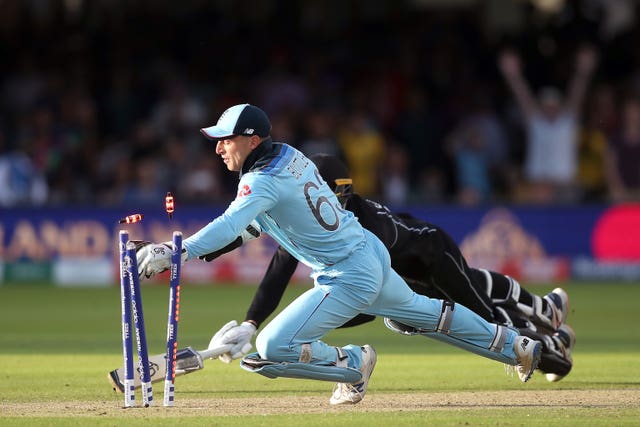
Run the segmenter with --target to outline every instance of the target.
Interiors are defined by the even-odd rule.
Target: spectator
[[[511,51],[503,51],[499,59],[499,66],[523,113],[527,132],[527,146],[524,169],[526,181],[529,187],[529,199],[534,202],[552,202],[574,200],[577,162],[577,147],[578,117],[589,80],[597,62],[596,52],[592,49],[584,47],[578,52],[575,73],[570,84],[568,95],[566,101],[558,89],[551,87],[544,87],[540,92],[536,101],[523,75],[519,56]]]
[[[591,96],[590,112],[593,116],[592,120],[597,121],[599,127],[605,134],[607,138],[611,137],[619,126],[619,120],[618,101],[615,86],[609,82],[604,82],[597,85],[594,89]]]
[[[48,192],[48,186],[46,181],[43,176],[34,165],[31,160],[25,153],[9,149],[4,132],[0,130],[0,206],[4,207],[25,206],[36,206],[44,204],[47,200]]]
[[[601,109],[597,97],[592,97],[586,112],[585,122],[579,133],[578,149],[577,179],[582,195],[582,200],[588,202],[593,202],[603,200],[606,192],[607,184],[605,172],[605,153],[608,143],[608,137],[602,122],[600,114]]]
[[[203,155],[198,158],[194,166],[187,171],[181,182],[181,190],[180,195],[186,203],[196,203],[209,202],[213,200],[221,201],[222,198],[223,188],[220,177],[221,170],[219,161],[213,157]],[[182,171],[178,168],[177,171]]]
[[[158,102],[153,110],[151,121],[154,128],[159,134],[165,134],[171,132],[175,132],[182,133],[191,129],[201,123],[205,120],[207,111],[199,99],[191,94],[188,85],[176,77],[175,79],[165,83],[165,87],[163,96]]]
[[[97,121],[97,110],[94,100],[83,85],[77,82],[72,86],[67,88],[59,98],[58,111],[56,118],[59,124],[58,139],[60,141],[58,158],[55,165],[48,173],[49,183],[51,188],[50,203],[92,203],[95,196],[94,191],[98,177],[95,165],[96,154],[101,148],[98,136]]]
[[[613,137],[607,151],[607,178],[611,198],[616,202],[629,201],[640,201],[640,98],[634,97],[626,100],[623,106],[621,128],[619,133]]]
[[[100,176],[100,184],[99,203],[107,206],[120,204],[123,200],[123,196],[130,186],[134,179],[134,164],[123,142],[117,143],[114,142],[110,147],[102,152],[97,166]]]
[[[110,86],[111,90],[106,94],[104,102],[104,122],[108,131],[109,136],[117,138],[122,138],[126,137],[128,131],[141,116],[141,101],[140,96],[136,96],[134,85],[133,69],[122,65],[115,67],[110,78]]]
[[[458,201],[465,205],[487,202],[493,199],[499,191],[509,194],[511,190],[510,178],[513,169],[508,154],[508,145],[504,129],[489,101],[491,97],[482,89],[475,95],[471,104],[472,109],[461,121],[448,138],[447,147],[453,158]]]
[[[4,109],[10,112],[16,113],[23,113],[29,111],[34,108],[45,92],[46,86],[46,75],[42,71],[37,61],[38,58],[32,52],[24,51],[19,54],[15,69],[10,74],[5,76],[4,82],[1,86],[1,96],[0,103]]]
[[[260,102],[264,107],[265,111],[269,111],[271,115],[275,115],[283,113],[291,113],[305,109],[307,107],[309,100],[308,88],[300,78],[291,70],[292,64],[291,52],[286,49],[275,47],[271,56],[269,66],[262,72],[255,85],[255,90],[259,96]]]
[[[474,121],[464,124],[452,134],[448,143],[450,147],[454,161],[457,187],[457,201],[464,205],[472,205],[489,201],[492,189],[490,174],[490,153],[485,136]]]
[[[54,173],[64,156],[64,143],[63,134],[60,121],[56,114],[55,107],[45,102],[40,102],[34,109],[23,115],[19,121],[17,132],[17,144],[19,151],[27,154],[36,169],[42,173],[48,180]]]
[[[385,141],[368,116],[363,110],[358,109],[349,115],[339,133],[338,142],[344,154],[354,182],[359,187],[361,195],[372,196],[379,194],[378,175],[383,161]]]
[[[381,184],[383,199],[386,203],[397,206],[405,204],[408,201],[410,189],[409,172],[409,158],[406,149],[400,144],[393,142],[386,147],[385,158],[381,175]]]
[[[338,157],[342,157],[338,144],[335,137],[335,132],[333,118],[330,112],[322,109],[313,109],[305,116],[305,136],[300,145],[300,150],[307,156],[323,153],[333,155]]]
[[[500,124],[493,103],[467,114],[471,99],[493,100],[492,96],[473,96],[479,86],[491,93],[495,80],[494,42],[507,30],[525,46],[531,86],[557,81],[566,62],[557,53],[574,50],[577,40],[591,39],[603,55],[590,121],[611,140],[619,126],[616,94],[624,80],[630,89],[640,87],[640,58],[636,53],[640,32],[633,30],[633,1],[582,0],[560,4],[540,22],[535,11],[541,2],[517,2],[509,6],[512,14],[494,13],[503,23],[486,19],[496,2],[470,2],[454,10],[418,6],[420,2],[393,2],[393,7],[372,6],[342,9],[319,6],[314,2],[290,2],[285,9],[272,2],[243,15],[236,5],[161,2],[153,11],[138,2],[58,2],[60,7],[40,6],[46,2],[28,1],[4,8],[0,18],[3,41],[0,51],[8,60],[0,71],[0,114],[8,140],[46,177],[49,189],[47,203],[95,200],[100,204],[117,203],[121,182],[115,171],[124,163],[164,153],[169,135],[178,137],[188,167],[197,163],[203,144],[195,129],[202,125],[202,117],[221,112],[228,105],[259,100],[274,118],[274,129],[308,153],[337,151],[348,163],[356,161],[368,182],[358,183],[382,195],[378,176],[382,155],[369,164],[362,153],[343,153],[336,123],[323,117],[325,111],[340,111],[343,118],[366,111],[367,138],[359,135],[360,143],[376,133],[383,154],[388,143],[379,134],[388,135],[408,150],[411,202],[447,202],[454,193],[453,158],[444,155],[444,138],[458,125],[477,116],[482,123],[474,127],[489,147],[499,140],[494,131]],[[602,178],[595,173],[602,161],[594,125],[586,124],[579,143],[565,143],[578,138],[578,109],[570,90],[558,109],[558,91],[544,91],[552,109],[561,111],[553,122],[544,116],[542,104],[533,99],[536,114],[531,116],[520,107],[528,123],[514,129],[532,137],[510,136],[506,161],[525,162],[526,179],[536,197],[523,199],[559,201],[577,185],[586,186],[586,200],[598,200]],[[498,143],[490,156],[491,199],[512,193],[513,169],[503,164]],[[587,86],[589,54],[580,52],[574,81]],[[214,55],[210,46],[216,40],[238,40],[253,48],[254,56],[228,43],[216,43]],[[226,194],[235,194],[236,181],[226,173],[219,176]],[[263,37],[276,17],[282,23],[274,37]],[[176,185],[161,166],[160,185]],[[565,134],[558,143],[540,136],[540,131],[548,135]],[[312,105],[324,108],[318,115],[314,109],[305,117]],[[514,54],[516,67],[520,74],[520,59]]]
[[[273,115],[272,126],[272,134],[275,141],[290,141],[290,144],[297,147],[297,143],[298,139],[297,134],[297,130],[294,124],[295,120],[292,114],[283,111],[282,113]]]
[[[135,162],[140,159],[151,157],[157,154],[160,147],[162,147],[162,143],[157,133],[158,129],[154,128],[153,124],[147,120],[142,120],[136,123],[127,139],[129,148],[132,155],[132,160]]]
[[[158,177],[161,171],[161,162],[155,157],[147,157],[136,160],[133,164],[134,170],[134,180],[125,187],[120,202],[129,206],[152,205],[163,199],[165,195],[165,187],[161,186]]]
[[[440,128],[439,119],[435,113],[430,110],[426,92],[419,87],[413,87],[408,96],[404,107],[399,115],[395,127],[394,135],[397,140],[406,147],[409,159],[410,181],[415,183],[415,190],[420,200],[425,198],[431,201],[441,199],[444,192],[444,180],[442,170],[444,155],[440,142],[443,132]]]

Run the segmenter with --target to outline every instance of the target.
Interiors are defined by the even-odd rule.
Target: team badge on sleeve
[[[240,197],[247,196],[251,194],[251,190],[249,186],[248,185],[244,185],[238,192],[237,195],[238,199]]]

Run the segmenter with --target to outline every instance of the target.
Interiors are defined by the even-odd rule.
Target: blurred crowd
[[[160,204],[166,191],[173,191],[180,203],[205,204],[230,200],[236,192],[237,175],[228,172],[198,128],[213,125],[223,110],[236,103],[248,102],[262,107],[272,118],[274,140],[291,144],[307,154],[326,152],[342,156],[350,168],[357,192],[397,205],[416,203],[598,203],[640,199],[640,9],[633,0],[531,1],[520,0],[450,1],[447,7],[434,7],[429,0],[381,1],[332,0],[236,2],[232,1],[0,0],[0,41],[0,206],[83,204],[108,205]]]

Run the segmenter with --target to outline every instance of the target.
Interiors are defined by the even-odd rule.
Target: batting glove
[[[136,250],[139,278],[143,280],[143,277],[149,278],[157,274],[170,269],[171,263],[171,258],[173,243],[170,241],[159,244],[155,244],[150,242],[142,242]],[[187,256],[187,252],[183,247],[181,255],[181,264],[185,263]]]
[[[257,330],[256,326],[250,322],[242,322],[239,326],[234,319],[223,326],[212,338],[209,345],[208,349],[216,348],[225,345],[233,345],[229,352],[225,353],[218,357],[222,361],[226,363],[230,363],[234,360],[240,358],[249,353],[252,348],[251,339],[256,334]]]

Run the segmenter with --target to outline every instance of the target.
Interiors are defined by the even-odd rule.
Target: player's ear
[[[254,149],[262,142],[262,138],[260,136],[256,135],[252,135],[250,138],[250,143],[249,145],[252,151]]]

